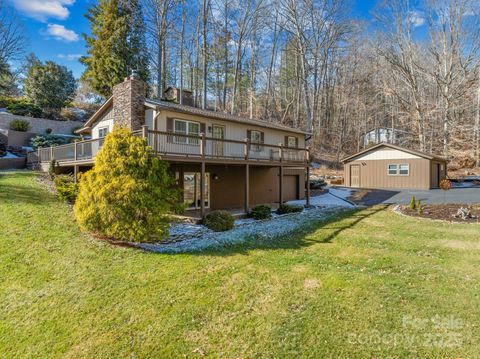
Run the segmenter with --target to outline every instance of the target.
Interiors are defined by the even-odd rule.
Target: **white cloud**
[[[69,11],[67,7],[73,4],[76,0],[11,0],[13,3],[16,9],[28,16],[43,22],[46,22],[50,18],[55,18],[61,20],[65,20],[69,15]]]
[[[68,61],[72,61],[80,59],[83,55],[81,54],[58,54],[57,57],[61,59],[64,59]]]
[[[79,40],[79,35],[73,31],[71,30],[66,29],[63,25],[53,24],[48,24],[47,29],[42,32],[45,36],[50,37],[52,37],[57,40],[62,40],[68,42],[74,42]]]
[[[415,10],[409,13],[407,21],[412,25],[415,27],[419,27],[424,25],[426,21],[425,15],[422,12]]]

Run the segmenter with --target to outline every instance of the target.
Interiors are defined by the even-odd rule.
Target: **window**
[[[252,130],[251,133],[251,139],[250,137],[251,143],[262,143],[261,134],[261,132],[259,131]]]
[[[106,137],[109,131],[108,127],[103,127],[98,129],[98,136],[99,138],[103,138]]]
[[[262,131],[252,130],[250,132],[250,135],[251,149],[255,151],[262,151],[262,146],[258,145],[261,144],[263,142],[262,139]]]
[[[287,147],[292,148],[296,148],[297,146],[297,138],[293,136],[288,136],[287,141]]]
[[[192,136],[196,136],[194,137],[175,136],[175,143],[185,143],[193,145],[199,145],[199,138],[195,138],[200,136],[200,125],[198,122],[194,122],[174,119],[174,133],[182,134]]]
[[[409,175],[409,164],[398,164],[400,165],[394,164],[389,164],[388,167],[388,175]]]
[[[399,174],[402,175],[409,175],[409,164],[400,164],[399,167]]]
[[[388,175],[397,175],[397,165],[388,165]]]

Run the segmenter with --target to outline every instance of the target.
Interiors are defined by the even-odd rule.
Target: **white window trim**
[[[387,164],[387,175],[390,176],[394,176],[398,175],[398,164]],[[390,173],[390,168],[391,166],[395,166],[395,173]]]
[[[194,124],[198,124],[199,130],[198,136],[200,136],[201,126],[200,122],[193,121],[181,119],[173,119],[173,132],[186,135],[190,135],[189,132],[189,125],[190,123]],[[185,145],[198,146],[200,145],[200,141],[198,138],[198,140],[188,137],[181,137],[185,139],[185,142],[178,141],[176,137],[174,137],[174,143],[181,144]],[[186,127],[186,132],[184,133],[176,132],[176,123],[179,122],[183,122],[186,124],[185,129]],[[197,135],[196,133],[195,136]]]
[[[387,175],[390,176],[409,176],[410,174],[410,167],[408,163],[395,164],[391,163],[389,164],[387,164]],[[408,173],[406,174],[401,174],[400,171],[400,167],[402,166],[407,166],[408,170]],[[395,174],[391,174],[390,171],[390,166],[396,166],[396,172]]]
[[[109,131],[109,126],[103,126],[98,128],[98,138],[104,138],[108,135]],[[100,135],[100,134],[102,130],[106,130],[106,134],[103,136]]]
[[[410,172],[410,167],[408,163],[403,163],[398,165],[398,175],[401,176],[409,176]],[[401,166],[407,166],[407,174],[401,174],[400,171]]]

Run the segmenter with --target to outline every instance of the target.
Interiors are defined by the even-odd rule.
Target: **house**
[[[113,94],[77,133],[90,135],[92,139],[68,145],[39,149],[38,155],[42,168],[46,168],[51,159],[55,159],[59,166],[76,172],[94,165],[95,156],[101,147],[104,137],[116,126],[125,127],[146,138],[160,158],[168,162],[171,173],[183,193],[183,199],[189,210],[199,210],[202,216],[209,209],[242,209],[246,211],[253,205],[268,203],[281,203],[289,200],[304,199],[308,192],[305,187],[309,161],[309,152],[305,145],[307,132],[264,121],[249,119],[177,103],[171,100],[154,100],[145,98],[146,84],[132,75],[113,88]],[[179,91],[169,88],[167,94],[175,100]],[[189,91],[181,91],[187,96],[192,96]]]
[[[447,161],[443,158],[417,151],[412,150],[389,143],[381,143],[343,159],[345,185],[349,187],[374,188],[387,189],[425,189],[438,188],[441,180],[447,177]]]

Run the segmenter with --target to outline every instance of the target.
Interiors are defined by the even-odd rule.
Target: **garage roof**
[[[419,151],[413,150],[396,145],[390,143],[382,142],[350,156],[343,158],[341,162],[345,163],[353,160],[357,157],[368,152],[377,150],[382,147],[386,147],[394,149],[411,154],[430,160],[435,160],[443,162],[447,161],[445,158],[438,156]]]

